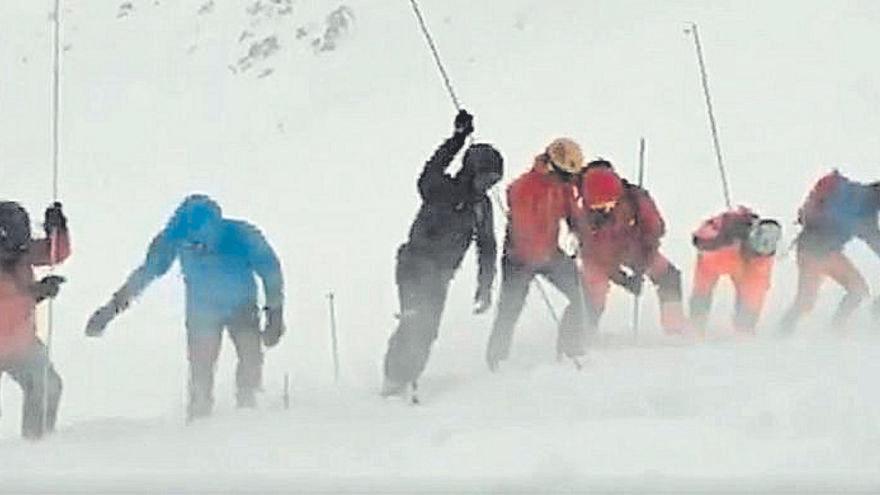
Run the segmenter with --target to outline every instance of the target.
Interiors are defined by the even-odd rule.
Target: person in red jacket
[[[725,212],[705,221],[693,235],[693,242],[698,252],[692,295],[690,301],[690,320],[696,331],[704,333],[714,289],[722,275],[730,277],[736,292],[734,327],[739,334],[753,334],[763,308],[766,294],[770,285],[775,252],[781,235],[781,226],[776,220],[762,219],[750,209],[741,206],[736,209]]]
[[[502,258],[502,281],[497,313],[487,347],[486,358],[490,370],[496,370],[500,362],[509,356],[514,326],[521,312],[532,280],[538,275],[547,279],[567,297],[569,302],[560,323],[556,351],[573,358],[585,354],[585,342],[576,266],[572,258],[563,253],[559,246],[560,221],[571,221],[576,203],[578,177],[583,165],[583,154],[578,144],[569,138],[561,138],[552,142],[543,153],[537,156],[531,169],[512,183],[507,190],[509,208],[504,251]]]
[[[37,303],[57,295],[63,278],[51,275],[35,282],[33,268],[63,262],[71,252],[66,219],[58,202],[46,209],[44,223],[47,238],[31,239],[30,219],[26,211],[16,202],[0,201],[0,373],[8,373],[23,389],[22,435],[26,438],[36,439],[53,430],[57,414],[61,391],[61,379],[49,361],[46,346],[36,337],[35,308]],[[44,410],[44,391],[48,401]]]
[[[666,333],[677,334],[686,330],[682,304],[681,271],[659,252],[660,240],[665,233],[665,224],[655,203],[646,190],[625,181],[616,174],[610,161],[598,160],[589,164],[583,176],[581,190],[583,205],[576,222],[578,234],[581,242],[582,282],[588,309],[590,331],[595,332],[604,309],[611,281],[634,294],[640,294],[643,276],[647,276],[657,287],[661,308],[661,324]],[[624,272],[623,267],[630,269],[631,273]]]

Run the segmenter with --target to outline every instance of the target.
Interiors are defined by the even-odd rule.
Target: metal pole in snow
[[[327,296],[329,305],[330,325],[331,334],[332,354],[334,366],[334,379],[338,384],[339,378],[339,366],[338,349],[337,328],[335,310],[335,295],[331,290]]]
[[[290,387],[289,377],[289,373],[284,373],[284,381],[283,404],[285,410],[289,409],[290,404],[289,385]]]
[[[55,0],[54,4],[53,27],[53,68],[52,91],[52,190],[53,206],[58,204],[58,185],[60,149],[59,142],[60,65],[60,36],[61,0]],[[41,430],[42,434],[47,433],[49,425],[48,415],[49,401],[49,383],[51,360],[52,343],[54,331],[54,320],[53,301],[50,297],[47,303],[47,315],[46,354],[42,377],[42,404]],[[54,228],[50,235],[50,273],[54,272],[57,259],[57,232]]]
[[[644,177],[644,163],[646,143],[644,137],[641,137],[639,144],[638,170],[637,177],[638,185],[641,189],[643,185]],[[633,323],[633,338],[635,342],[638,338],[640,327],[640,294],[634,295],[633,315],[632,319]]]
[[[708,77],[698,31],[697,23],[691,23],[689,28],[684,31],[688,34],[693,34],[697,58],[699,66],[702,84],[715,153],[722,184],[723,191],[726,207],[730,209],[732,205],[728,181],[722,155],[720,141],[711,98],[709,90]]]

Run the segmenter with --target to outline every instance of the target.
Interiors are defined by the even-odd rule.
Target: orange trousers
[[[763,308],[767,292],[770,286],[773,264],[773,256],[764,256],[750,258],[743,256],[739,246],[731,246],[711,251],[703,251],[698,254],[690,303],[691,322],[697,330],[704,331],[709,312],[711,307],[714,289],[722,276],[728,276],[734,285],[736,293],[734,321],[734,328],[740,332],[753,333]]]

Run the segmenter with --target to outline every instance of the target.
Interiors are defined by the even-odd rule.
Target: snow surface
[[[452,109],[406,0],[349,0],[355,22],[325,51],[326,17],[343,4],[321,0],[257,1],[69,0],[64,1],[61,197],[70,216],[76,254],[59,272],[70,278],[56,304],[55,364],[66,381],[58,434],[35,445],[18,439],[20,392],[4,377],[0,426],[0,491],[467,491],[816,491],[871,490],[880,485],[880,347],[876,323],[862,311],[847,339],[824,327],[841,291],[827,288],[812,321],[791,341],[777,341],[768,335],[795,291],[792,259],[780,259],[761,337],[750,343],[726,338],[730,290],[720,290],[714,314],[718,338],[691,346],[660,338],[653,295],[645,298],[641,344],[629,344],[630,297],[615,292],[602,327],[605,337],[580,372],[553,359],[554,330],[540,299],[534,293],[518,327],[513,357],[500,374],[489,374],[481,360],[492,316],[474,317],[468,312],[476,277],[471,255],[454,281],[441,333],[422,383],[423,407],[378,399],[381,357],[397,311],[392,258],[419,204],[414,185],[420,166],[449,131]],[[553,136],[570,135],[626,172],[633,169],[639,135],[648,138],[647,183],[668,219],[664,251],[683,268],[688,288],[694,254],[687,237],[700,220],[723,207],[691,39],[682,32],[686,20],[699,22],[734,198],[790,223],[811,182],[834,165],[857,179],[876,179],[880,142],[880,68],[873,61],[880,38],[880,3],[863,1],[704,2],[423,0],[422,6],[463,103],[476,114],[477,138],[496,144],[507,158],[507,181],[520,174]],[[181,198],[192,190],[215,194],[229,215],[258,223],[282,256],[288,287],[288,336],[268,356],[260,411],[235,411],[232,398],[234,357],[227,344],[218,367],[216,417],[186,428],[183,423],[186,378],[182,280],[174,274],[159,281],[97,341],[82,336],[84,322],[140,261],[148,243]],[[37,219],[50,197],[50,1],[0,1],[0,196],[21,199]],[[342,380],[334,386],[329,344],[326,293],[337,294]],[[848,250],[877,290],[880,266],[867,249],[854,243]],[[292,376],[292,407],[281,408],[283,374]]]

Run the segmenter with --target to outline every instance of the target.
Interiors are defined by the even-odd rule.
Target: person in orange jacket
[[[640,294],[643,276],[647,276],[657,287],[661,310],[661,325],[666,333],[683,334],[686,324],[682,303],[681,271],[659,252],[660,240],[665,233],[665,223],[655,203],[646,190],[624,180],[614,172],[612,164],[605,160],[597,160],[588,165],[582,179],[581,194],[583,202],[576,224],[581,244],[582,284],[588,308],[590,331],[595,332],[604,309],[611,281],[634,294]],[[628,274],[623,268],[630,269]]]
[[[578,178],[583,166],[583,154],[578,143],[568,138],[561,138],[552,142],[543,153],[537,156],[531,169],[522,175],[509,186],[507,191],[509,210],[502,264],[502,281],[497,313],[487,347],[486,360],[490,370],[496,370],[500,362],[509,356],[514,327],[523,307],[532,280],[538,275],[544,277],[567,297],[569,303],[560,322],[557,343],[557,352],[575,358],[585,353],[585,341],[575,261],[559,248],[560,221],[570,222],[576,203]]]
[[[837,306],[832,323],[835,328],[844,328],[852,314],[869,294],[868,284],[863,276],[843,252],[844,246],[855,237],[861,238],[880,258],[880,228],[878,224],[878,211],[880,207],[880,182],[860,183],[847,178],[837,170],[833,170],[816,183],[798,213],[798,221],[803,227],[797,238],[798,288],[794,301],[782,319],[779,330],[781,334],[788,334],[794,331],[797,324],[816,304],[819,288],[826,278],[831,278],[843,287],[846,293]],[[880,318],[880,302],[874,302],[874,314]]]
[[[715,286],[722,276],[729,276],[734,285],[736,294],[734,328],[739,334],[753,334],[763,308],[766,294],[770,285],[775,253],[781,234],[781,226],[776,220],[762,219],[750,209],[741,206],[706,220],[693,235],[693,244],[698,250],[697,260],[690,305],[691,324],[700,333],[704,332]]]
[[[60,203],[55,203],[46,210],[44,220],[45,238],[33,239],[31,235],[30,219],[26,210],[14,201],[0,201],[0,374],[6,373],[21,386],[23,393],[22,422],[22,436],[29,439],[37,439],[54,430],[62,388],[61,379],[49,360],[48,350],[36,335],[35,310],[37,303],[56,296],[64,279],[55,275],[49,275],[36,282],[33,267],[47,266],[63,262],[70,255],[70,244],[66,220]]]

